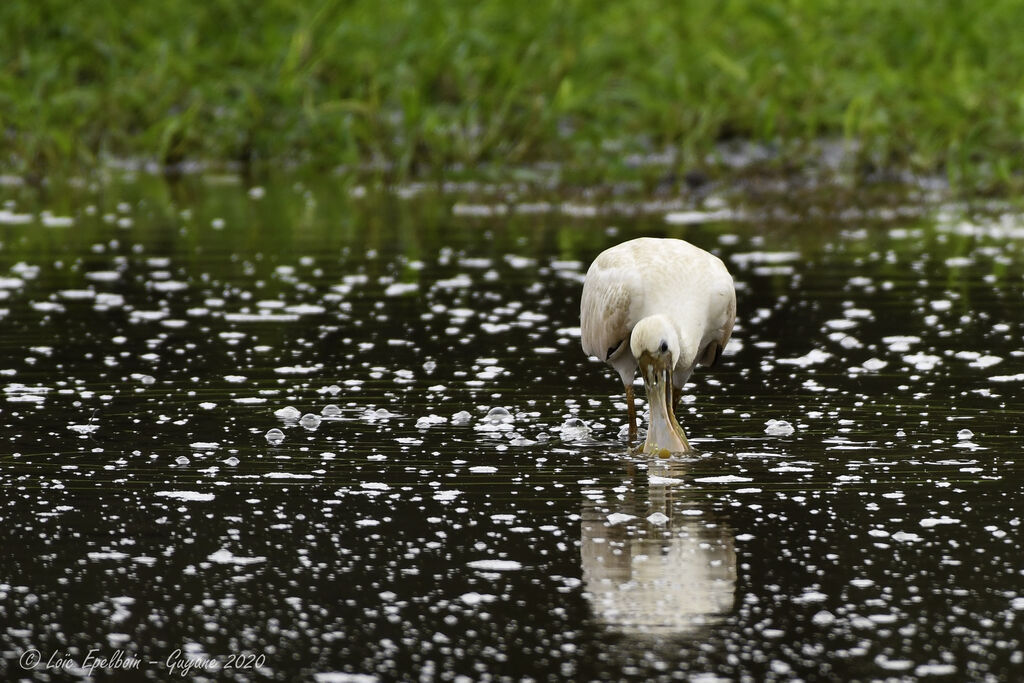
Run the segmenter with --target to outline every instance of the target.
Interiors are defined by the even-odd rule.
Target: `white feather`
[[[605,250],[592,263],[585,278],[581,303],[581,340],[584,352],[608,363],[617,370],[624,384],[632,383],[637,363],[628,341],[637,322],[651,315],[665,315],[678,333],[679,348],[690,351],[680,354],[673,369],[673,385],[681,388],[697,363],[712,364],[728,341],[735,321],[736,304],[733,280],[722,261],[710,253],[679,239],[637,238]]]

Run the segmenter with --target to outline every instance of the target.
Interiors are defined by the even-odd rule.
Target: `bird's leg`
[[[628,430],[628,439],[630,447],[637,439],[636,414],[635,402],[634,387],[630,384],[625,387],[625,392],[627,408]]]

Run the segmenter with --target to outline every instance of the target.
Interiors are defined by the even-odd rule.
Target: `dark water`
[[[0,186],[0,378],[3,384],[0,526],[0,677],[79,674],[89,652],[111,660],[91,673],[162,679],[181,673],[185,661],[220,667],[203,675],[249,679],[638,679],[749,680],[831,679],[1016,680],[1024,676],[1024,561],[1021,550],[1024,353],[1024,218],[990,207],[985,218],[920,197],[834,209],[784,195],[708,201],[702,223],[690,196],[550,198],[503,186],[405,187],[381,194],[326,181],[311,185],[279,180],[254,189],[237,178],[212,176],[171,184],[147,176],[47,187]],[[721,255],[737,279],[739,320],[723,365],[695,375],[681,419],[699,454],[665,461],[629,456],[619,435],[626,414],[613,372],[583,357],[578,340],[578,301],[585,267],[602,248],[640,234],[684,237]]]

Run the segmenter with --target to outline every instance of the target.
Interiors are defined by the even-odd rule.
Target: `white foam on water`
[[[128,558],[128,554],[117,551],[107,551],[103,552],[89,552],[87,555],[88,559],[93,560],[102,560],[106,559],[115,560],[122,560]]]
[[[419,287],[418,283],[391,283],[384,291],[384,295],[390,297],[400,296],[418,291]]]
[[[719,209],[721,210],[707,211],[694,210],[684,211],[677,211],[666,214],[664,220],[671,225],[691,225],[734,220],[738,219],[741,215],[730,209]]]
[[[634,515],[623,513],[613,513],[607,516],[607,520],[610,525],[615,525],[623,523],[636,518],[636,516]]]
[[[585,422],[578,418],[569,418],[559,428],[560,435],[562,440],[568,442],[575,442],[587,440],[591,434],[591,427]]]
[[[925,518],[920,521],[920,525],[925,528],[931,528],[939,525],[948,524],[958,524],[962,521],[957,518],[952,518],[947,516],[943,516],[938,518]]]
[[[84,425],[76,424],[68,425],[68,429],[75,432],[79,434],[90,434],[98,430],[100,426],[88,424]]]
[[[215,495],[211,493],[204,493],[187,490],[170,490],[166,491],[157,491],[155,495],[188,502],[207,502],[214,499]]]
[[[942,359],[938,356],[919,352],[903,356],[903,361],[909,365],[920,371],[928,371],[940,364]]]
[[[264,562],[268,559],[263,556],[248,557],[235,555],[227,549],[222,548],[206,557],[209,561],[221,564],[248,565]]]
[[[299,320],[301,316],[294,314],[272,313],[262,310],[258,313],[225,313],[223,317],[225,321],[230,322],[242,323],[257,322],[273,322],[277,323],[286,322],[295,322]]]
[[[480,593],[475,591],[462,594],[459,598],[460,601],[469,606],[475,606],[484,603],[494,602],[498,597],[493,595]]]
[[[785,365],[792,365],[804,368],[823,363],[828,359],[832,357],[832,354],[818,349],[813,349],[803,356],[791,358],[780,358],[775,362]]]
[[[658,475],[649,475],[648,480],[649,484],[654,485],[663,485],[684,484],[686,481],[680,478],[660,476]]]
[[[655,512],[650,515],[646,518],[648,522],[660,526],[666,524],[669,520],[668,516],[661,512]]]
[[[301,366],[297,365],[293,366],[283,366],[274,368],[274,372],[278,374],[289,375],[297,375],[312,374],[318,372],[323,369],[323,364],[319,363],[309,366]]]
[[[489,559],[470,561],[467,566],[474,569],[486,571],[510,571],[519,570],[524,567],[520,562],[511,560]]]
[[[877,358],[872,358],[863,362],[862,367],[866,370],[874,372],[884,368],[889,364],[885,361]]]
[[[764,431],[766,434],[774,436],[789,436],[795,432],[795,428],[787,420],[769,419],[766,423]]]
[[[1000,375],[989,377],[988,380],[994,382],[1017,382],[1024,381],[1024,373],[1019,373],[1012,375]]]

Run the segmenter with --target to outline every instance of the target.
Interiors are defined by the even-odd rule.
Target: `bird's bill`
[[[650,412],[650,422],[643,452],[660,455],[666,457],[672,453],[690,453],[691,449],[682,430],[674,415],[670,401],[671,389],[671,377],[667,368],[659,367],[657,363],[647,358],[641,358],[640,364],[642,369]]]

